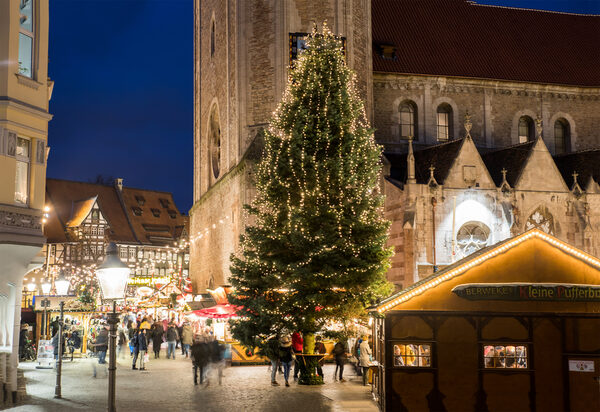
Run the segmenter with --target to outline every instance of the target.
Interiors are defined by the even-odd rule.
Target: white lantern
[[[98,268],[96,274],[105,300],[112,300],[123,299],[125,294],[125,288],[126,288],[130,272],[130,268],[119,259],[117,245],[111,241],[106,250],[106,258]]]
[[[30,292],[34,292],[36,288],[36,287],[35,283],[31,283],[27,284],[27,290]]]
[[[42,282],[41,288],[42,286],[42,291],[44,295],[48,295],[50,292],[51,288],[51,284],[47,281],[43,283]]]
[[[63,273],[61,272],[60,276],[55,280],[55,286],[57,295],[62,296],[64,296],[68,294],[69,287],[70,285],[70,281],[66,279]]]

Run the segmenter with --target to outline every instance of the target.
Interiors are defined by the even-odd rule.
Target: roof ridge
[[[560,158],[576,154],[582,154],[592,152],[600,152],[600,148],[587,148],[589,149],[584,149],[576,151],[554,155],[553,158]]]
[[[464,141],[465,137],[461,137],[463,138],[449,140],[445,142],[440,143],[433,145],[427,146],[418,150],[414,150],[415,153],[420,152],[421,152],[448,145],[453,144]]]
[[[523,143],[519,143],[508,146],[507,146],[500,148],[493,149],[486,153],[482,154],[482,156],[492,154],[506,150],[512,149],[521,146],[531,145],[532,148],[536,140],[531,140],[533,141],[528,141]]]
[[[475,0],[467,0],[466,2],[468,6],[476,6],[496,8],[507,9],[519,11],[537,12],[566,15],[585,17],[600,17],[600,14],[593,14],[573,13],[562,11],[525,8],[509,6],[486,4],[477,3]]]

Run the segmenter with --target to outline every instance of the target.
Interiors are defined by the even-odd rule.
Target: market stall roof
[[[495,306],[498,310],[509,311],[527,310],[534,301],[537,310],[566,311],[600,311],[600,299],[585,300],[592,290],[600,296],[600,260],[538,229],[534,228],[522,234],[480,250],[395,294],[385,299],[372,309],[382,314],[391,310],[411,310],[476,311],[489,309],[490,300],[505,301]],[[544,288],[548,291],[558,285],[567,288],[575,288],[585,295],[579,306],[564,299],[538,299],[536,291],[532,297],[528,295],[532,288],[539,290]],[[503,299],[496,299],[492,296],[483,296],[487,293],[493,295],[499,293],[507,293]],[[520,291],[528,296],[509,295],[522,286],[526,288]],[[478,295],[476,299],[469,299],[468,292]]]
[[[193,314],[199,317],[204,317],[214,319],[218,319],[229,318],[237,316],[237,312],[241,307],[228,304],[219,304],[211,307],[193,311],[188,314]]]

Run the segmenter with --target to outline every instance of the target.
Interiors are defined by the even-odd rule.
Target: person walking
[[[130,319],[127,324],[128,335],[130,352],[130,356],[133,357],[134,351],[134,344],[133,339],[136,333],[136,329],[133,327],[133,323]]]
[[[345,363],[348,351],[346,342],[341,339],[334,345],[333,352],[336,368],[334,374],[334,380],[337,380],[338,369],[339,371],[339,382],[346,382],[344,378],[343,379],[344,363]]]
[[[167,359],[169,359],[172,353],[172,359],[175,359],[175,353],[176,343],[179,337],[179,335],[177,331],[176,326],[172,321],[168,327],[166,334],[167,344]]]
[[[318,361],[317,366],[317,375],[324,379],[323,371],[322,368],[324,364],[325,360],[325,356],[327,352],[326,348],[323,342],[322,343],[322,338],[319,334],[319,336],[316,336],[316,339],[314,351],[315,354],[323,354],[324,356]]]
[[[285,387],[289,387],[289,380],[290,370],[292,366],[292,362],[294,362],[295,356],[294,350],[292,348],[292,339],[290,339],[289,335],[285,335],[280,338],[279,347],[279,359],[283,366],[283,371],[285,383]]]
[[[145,360],[144,358],[147,352],[148,343],[146,337],[146,333],[147,329],[138,329],[134,337],[134,354],[132,366],[133,371],[138,369],[136,365],[138,357],[140,358],[140,366],[139,370],[145,370]]]
[[[100,330],[96,339],[95,346],[96,344],[96,349],[98,353],[98,364],[105,364],[107,363],[105,359],[108,348],[108,331],[104,325]]]
[[[181,337],[181,341],[184,351],[185,357],[187,358],[190,354],[190,348],[193,342],[193,331],[191,326],[187,321],[182,328]]]
[[[359,363],[362,368],[363,380],[363,385],[366,385],[368,377],[368,370],[371,363],[371,359],[372,353],[371,349],[368,343],[367,336],[364,336],[361,343],[359,347],[360,353]]]
[[[179,345],[181,349],[181,356],[186,355],[186,357],[187,357],[183,342],[182,336],[183,332],[184,323],[182,321],[182,323],[178,325],[176,329],[178,333],[177,345],[175,346]]]
[[[151,332],[152,338],[152,342],[154,354],[156,359],[160,358],[160,351],[164,336],[164,329],[162,323],[157,321],[153,324]]]
[[[193,344],[191,348],[191,356],[193,365],[194,385],[198,385],[198,371],[200,376],[200,384],[203,384],[204,381],[206,368],[208,364],[209,358],[209,351],[208,346],[205,342],[204,337],[196,336]]]
[[[294,332],[292,335],[292,344],[293,350],[295,354],[301,354],[303,350],[303,339],[302,335],[298,332]],[[299,366],[298,361],[299,360],[295,359],[294,366],[294,380],[297,381],[298,379]]]
[[[271,370],[271,382],[272,386],[279,386],[279,384],[276,380],[276,375],[280,364],[279,357],[279,340],[277,339],[277,335],[273,335],[268,339],[262,352],[262,355],[266,356],[270,360],[271,364],[270,366]]]

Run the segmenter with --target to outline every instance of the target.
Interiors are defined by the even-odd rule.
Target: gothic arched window
[[[217,105],[216,104],[212,106],[209,123],[209,141],[210,159],[212,171],[215,178],[218,178],[220,173],[221,146],[219,117],[217,109]]]
[[[463,258],[487,246],[489,242],[490,234],[490,228],[482,222],[470,221],[461,226],[456,235],[457,253],[458,258]]]
[[[214,56],[215,52],[215,30],[215,21],[213,20],[211,24],[210,44],[210,49],[211,57]]]
[[[452,108],[449,104],[443,103],[438,106],[437,111],[437,141],[447,141],[453,138],[452,134],[453,126],[453,113]]]
[[[554,128],[555,144],[555,155],[566,153],[569,151],[570,141],[570,129],[569,124],[567,120],[561,118],[561,119],[556,120]]]
[[[417,140],[417,113],[416,104],[411,101],[404,101],[400,106],[400,137],[404,140],[408,140],[409,136],[413,136],[413,140]]]
[[[524,143],[533,140],[534,132],[533,120],[528,116],[522,116],[519,120],[518,130],[519,134],[519,143]]]
[[[547,207],[542,205],[537,208],[529,217],[526,222],[525,226],[525,230],[529,230],[535,228],[537,228],[548,234],[553,235],[555,234],[555,229],[553,217],[547,208]]]

